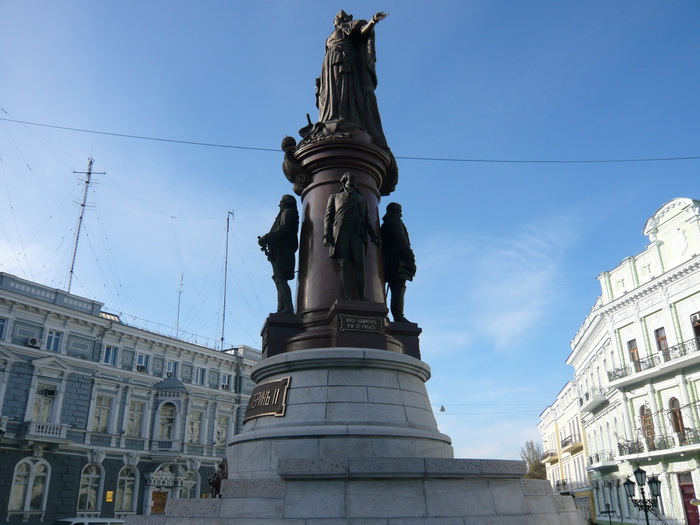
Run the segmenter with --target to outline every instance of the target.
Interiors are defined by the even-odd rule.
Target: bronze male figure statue
[[[415,256],[411,246],[407,230],[402,220],[402,209],[399,203],[389,203],[381,227],[381,234],[383,247],[384,273],[385,282],[387,282],[391,293],[390,309],[395,322],[408,322],[404,315],[404,299],[407,280],[412,280],[416,272]]]
[[[276,285],[278,298],[277,313],[293,313],[292,293],[288,281],[294,279],[295,259],[295,253],[299,247],[297,235],[299,223],[299,217],[296,200],[292,195],[284,195],[279,204],[280,210],[269,232],[258,238],[258,242],[273,267],[273,274],[272,278]]]
[[[339,192],[329,197],[324,221],[324,232],[323,241],[325,246],[329,247],[329,257],[339,260],[340,270],[341,291],[344,299],[351,299],[356,298],[363,301],[368,300],[365,296],[365,272],[364,267],[368,234],[372,242],[381,249],[381,239],[377,236],[371,223],[366,200],[357,189],[355,176],[348,172],[341,177],[341,188]]]

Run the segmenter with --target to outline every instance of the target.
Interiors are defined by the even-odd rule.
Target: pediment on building
[[[3,346],[0,346],[0,365],[10,362],[14,362],[20,359],[10,350]]]
[[[60,357],[50,356],[48,357],[40,358],[32,360],[32,366],[45,372],[51,371],[50,372],[62,374],[81,373],[86,373],[66,363]]]
[[[697,217],[700,212],[700,201],[687,198],[677,198],[668,202],[659,208],[647,221],[643,230],[643,234],[649,237],[652,242],[656,240],[656,236],[659,230],[663,229],[664,224],[677,215],[684,212]]]

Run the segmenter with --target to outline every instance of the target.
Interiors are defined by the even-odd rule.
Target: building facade
[[[547,477],[556,492],[573,497],[576,505],[586,519],[594,519],[595,511],[589,474],[586,469],[586,461],[588,450],[585,434],[581,432],[578,405],[578,388],[574,382],[570,381],[564,387],[553,404],[545,409],[540,416],[539,429],[543,444],[543,462],[546,468]]]
[[[168,498],[198,498],[209,493],[208,479],[225,453],[227,442],[241,429],[244,410],[253,386],[248,371],[262,358],[259,351],[243,346],[221,351],[126,325],[119,317],[102,311],[102,304],[0,272],[0,520],[7,522],[43,523],[74,516],[107,517],[162,513]]]
[[[567,362],[574,367],[574,384],[578,393],[578,409],[583,432],[588,445],[587,469],[590,474],[599,523],[644,523],[645,517],[628,499],[622,485],[638,466],[661,480],[661,496],[650,520],[654,523],[699,525],[696,493],[700,494],[700,314],[700,201],[681,198],[666,203],[646,222],[643,232],[651,241],[642,253],[626,258],[618,267],[599,276],[602,292],[571,344],[572,350]]]

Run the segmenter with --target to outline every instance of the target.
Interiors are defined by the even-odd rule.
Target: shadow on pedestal
[[[403,354],[420,359],[419,335],[423,332],[416,323],[405,322],[393,323],[388,321],[388,308],[382,303],[377,302],[340,300],[335,301],[326,316],[306,317],[300,315],[284,313],[275,313],[268,316],[261,332],[263,357],[267,358],[287,352],[306,349],[343,347],[380,349]]]

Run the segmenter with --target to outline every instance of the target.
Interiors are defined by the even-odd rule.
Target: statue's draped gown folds
[[[346,20],[337,24],[336,28],[326,41],[326,51],[317,88],[319,115],[319,122],[326,124],[326,132],[349,131],[356,128],[366,131],[372,138],[374,143],[383,148],[387,147],[374,91],[377,85],[377,80],[375,68],[376,56],[374,46],[374,29],[363,30],[369,23],[363,20]]]

